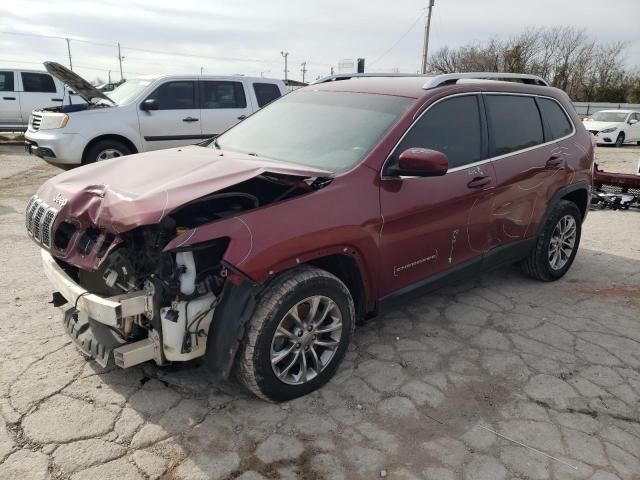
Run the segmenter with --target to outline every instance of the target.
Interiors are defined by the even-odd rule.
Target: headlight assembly
[[[609,133],[613,132],[618,128],[616,127],[609,127],[611,128],[607,128],[600,131],[600,133]]]
[[[39,129],[41,130],[54,129],[64,128],[68,121],[68,115],[61,113],[45,113],[42,117]]]

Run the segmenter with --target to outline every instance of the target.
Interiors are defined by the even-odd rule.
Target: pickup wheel
[[[346,286],[335,276],[321,269],[305,266],[287,271],[275,278],[262,294],[248,327],[234,367],[236,377],[255,395],[273,401],[284,401],[308,394],[326,383],[334,374],[345,354],[355,326],[355,311],[354,302]]]
[[[101,140],[90,146],[85,153],[83,160],[83,164],[88,164],[129,155],[133,152],[125,144],[117,140],[111,140],[107,139],[105,140]]]
[[[542,233],[538,236],[535,244],[527,258],[521,261],[519,265],[522,272],[533,278],[547,282],[559,279],[568,271],[573,262],[578,249],[581,236],[582,215],[575,203],[565,200],[561,200],[546,221]]]

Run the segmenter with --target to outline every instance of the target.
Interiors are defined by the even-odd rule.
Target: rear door
[[[161,84],[149,95],[143,101],[147,99],[155,99],[157,106],[157,110],[144,111],[139,109],[138,114],[141,135],[145,151],[176,147],[197,143],[202,139],[201,118],[197,95],[198,87],[198,82],[194,80],[168,80]]]
[[[489,208],[495,180],[492,163],[487,160],[487,134],[478,94],[470,94],[446,98],[431,106],[407,132],[388,160],[388,164],[393,164],[404,150],[416,147],[434,149],[446,154],[449,160],[449,170],[444,176],[424,178],[410,177],[384,178],[380,191],[380,198],[383,221],[380,244],[384,274],[380,286],[384,294],[415,284],[421,280],[475,259],[480,259],[493,240],[491,229],[492,221]]]
[[[26,122],[32,110],[46,107],[62,105],[63,99],[63,92],[57,85],[52,76],[47,73],[29,72],[19,72],[22,87],[20,94],[20,101],[22,112]]]
[[[202,134],[207,138],[220,134],[248,116],[253,110],[243,81],[229,80],[200,80],[200,102],[202,121]]]
[[[512,94],[484,94],[491,142],[490,147],[497,178],[497,184],[491,210],[495,224],[494,229],[497,235],[496,247],[533,236],[550,199],[557,190],[566,184],[568,148],[564,144],[575,129],[562,108],[554,99]],[[542,113],[547,121],[545,126],[542,121]]]
[[[28,119],[22,120],[21,114],[19,94],[16,90],[16,86],[15,75],[13,71],[3,70],[0,73],[0,130],[8,128],[10,126],[26,125]]]

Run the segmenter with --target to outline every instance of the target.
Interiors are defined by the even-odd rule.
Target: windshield
[[[607,122],[624,122],[628,114],[624,112],[611,112],[599,111],[587,119],[589,120]]]
[[[128,103],[137,97],[139,93],[147,87],[151,82],[150,80],[134,79],[129,79],[106,95],[117,104],[122,105]]]
[[[413,103],[413,99],[395,96],[357,93],[314,91],[307,90],[288,94],[253,115],[219,137],[214,144],[222,149],[274,159],[337,172],[345,171],[358,163],[374,146],[383,135],[407,109]]]

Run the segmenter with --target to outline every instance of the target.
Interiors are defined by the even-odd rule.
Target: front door
[[[209,137],[220,134],[243,119],[251,113],[251,109],[248,104],[248,95],[246,94],[244,85],[242,81],[203,80],[199,82],[200,84],[200,100],[202,128],[202,132]]]
[[[138,110],[139,125],[145,151],[176,147],[198,143],[202,138],[201,121],[197,98],[197,82],[190,80],[181,80],[177,81],[167,81],[155,89],[146,99],[152,99],[156,101],[157,109],[148,111]]]
[[[27,118],[23,121],[21,117],[21,113],[19,95],[15,87],[14,71],[0,71],[0,131],[4,128],[26,124]]]
[[[633,141],[640,141],[640,113],[632,113],[628,120],[629,124],[628,129],[629,134],[626,140]]]
[[[380,197],[383,224],[380,240],[383,270],[380,287],[383,295],[412,285],[426,278],[480,258],[489,248],[494,240],[490,210],[495,178],[492,162],[487,161],[487,135],[478,95],[463,95],[443,99],[428,109],[410,129],[389,158],[388,163],[393,165],[402,151],[415,147],[429,148],[446,154],[449,160],[449,170],[444,176],[424,178],[386,177],[384,171]]]

